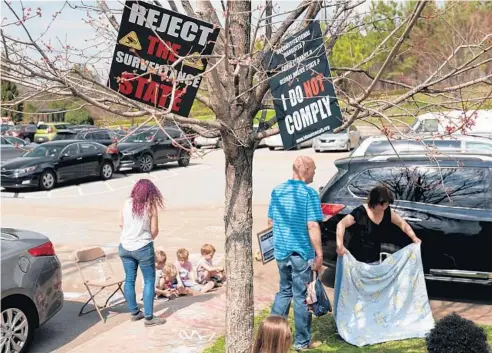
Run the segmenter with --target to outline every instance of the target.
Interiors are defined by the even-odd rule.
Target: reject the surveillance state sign
[[[282,43],[279,48],[266,54],[266,61],[270,75],[269,83],[274,102],[274,106],[284,149],[290,149],[321,134],[332,130],[341,125],[342,121],[342,114],[335,93],[320,26],[319,21],[314,21],[305,28]]]
[[[159,108],[165,109],[172,107],[171,112],[186,117],[188,116],[202,79],[201,75],[207,68],[208,60],[205,56],[212,54],[220,29],[214,25],[141,1],[126,1],[121,22],[109,75],[109,84],[110,88],[134,100]],[[176,83],[174,91],[172,83]]]

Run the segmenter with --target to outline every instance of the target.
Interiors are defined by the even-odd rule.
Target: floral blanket
[[[335,285],[334,308],[334,316],[339,334],[345,341],[356,346],[370,345],[388,341],[420,337],[424,337],[434,327],[434,321],[428,300],[421,257],[420,244],[411,244],[389,256],[382,263],[368,264],[359,262],[349,253],[338,258]]]

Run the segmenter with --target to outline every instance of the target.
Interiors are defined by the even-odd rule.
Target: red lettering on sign
[[[156,104],[158,91],[159,89],[159,84],[158,84],[154,82],[150,82],[149,85],[146,90],[143,100],[147,102],[151,102],[152,104]]]
[[[147,54],[159,57],[170,62],[170,63],[174,63],[177,59],[174,54],[178,52],[181,47],[181,45],[174,43],[169,42],[171,41],[162,41],[158,38],[153,36],[149,36],[148,38],[150,42],[147,52]]]
[[[123,73],[122,74],[122,80],[119,82],[118,89],[120,93],[126,95],[131,94],[133,89],[132,82],[127,80],[132,78],[135,76],[134,75],[130,73],[125,72]]]
[[[135,93],[135,97],[139,99],[142,99],[143,90],[145,86],[148,81],[148,78],[140,77],[139,77],[136,79],[138,83],[137,88]]]
[[[172,91],[172,87],[164,84],[161,84],[161,94],[158,105],[160,106],[158,107],[165,107],[168,97],[170,97],[170,95]]]
[[[323,75],[322,74],[318,74],[317,76],[310,79],[310,80],[303,83],[303,86],[305,94],[305,98],[309,98],[315,96],[317,96],[320,92],[324,91],[323,79]]]

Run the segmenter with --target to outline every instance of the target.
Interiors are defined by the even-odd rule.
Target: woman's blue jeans
[[[153,310],[155,290],[155,255],[153,242],[150,242],[149,244],[135,251],[128,251],[120,245],[119,248],[119,255],[122,261],[126,276],[125,281],[124,290],[125,298],[129,307],[131,315],[135,315],[138,314],[139,310],[136,299],[135,285],[137,274],[137,270],[139,265],[144,279],[144,290],[143,294],[144,310],[145,319],[153,319]]]
[[[294,300],[294,321],[295,325],[294,344],[294,348],[299,349],[308,347],[311,339],[311,329],[312,315],[309,311],[306,302],[307,284],[312,281],[312,271],[310,263],[297,255],[291,255],[285,259],[276,261],[279,270],[280,278],[280,290],[276,295],[271,313],[273,315],[283,316],[287,317],[289,312],[291,301]]]

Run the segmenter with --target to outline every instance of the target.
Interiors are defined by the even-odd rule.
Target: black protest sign
[[[284,41],[278,50],[267,53],[265,57],[270,76],[269,83],[274,101],[275,110],[284,149],[290,149],[321,134],[340,126],[342,122],[342,114],[335,93],[331,77],[330,68],[326,57],[323,39],[319,22],[314,21],[301,31]]]
[[[211,55],[220,30],[217,26],[141,1],[126,1],[110,71],[109,86],[114,90],[134,100],[156,107],[166,109],[172,105],[172,113],[187,117],[189,113],[201,82],[202,76],[195,77],[205,71],[208,63],[208,58],[199,56]],[[177,62],[179,57],[185,57],[184,61],[177,63],[173,71],[170,66]],[[173,83],[177,84],[173,93]]]

